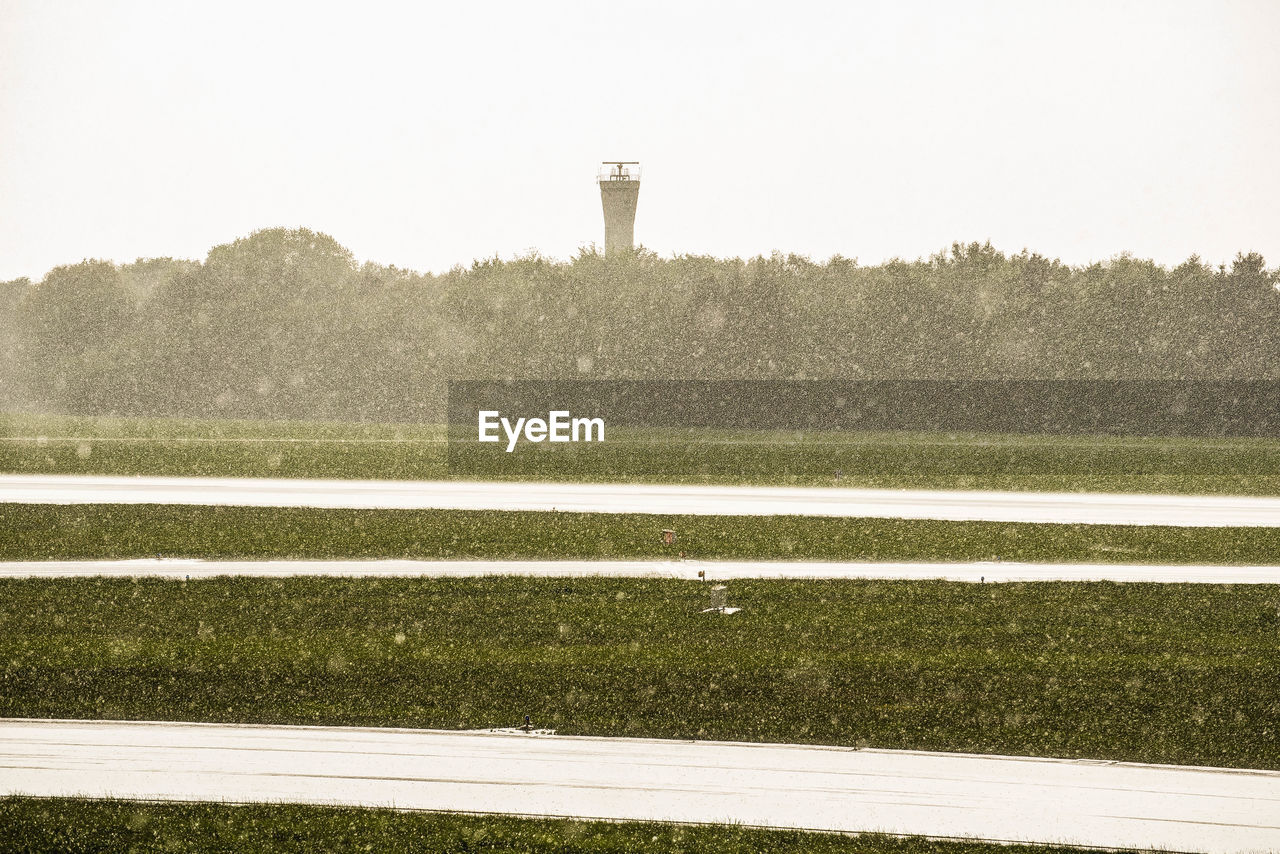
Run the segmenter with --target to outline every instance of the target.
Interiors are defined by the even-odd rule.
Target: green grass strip
[[[612,428],[604,444],[525,444],[509,455],[501,445],[458,444],[451,471],[445,428],[439,425],[367,424],[101,418],[0,414],[0,472],[16,473],[429,480],[449,478],[576,481],[808,485],[839,485],[890,488],[1184,493],[1189,494],[1280,494],[1280,441],[1268,439],[815,432]]]
[[[806,743],[1280,769],[1280,587],[1090,583],[976,584],[874,581],[730,581],[730,603],[745,609],[733,615],[707,614],[707,586],[679,580],[502,578],[466,579],[216,579],[196,581],[85,579],[0,581],[0,717],[133,719],[465,729],[512,725],[524,715],[567,734]]]
[[[0,799],[0,851],[16,853],[57,851],[69,854],[139,854],[157,852],[308,854],[319,851],[452,852],[485,852],[491,854],[683,854],[694,851],[709,854],[940,854],[1082,854],[1080,849],[890,838],[878,835],[851,836],[720,826],[684,826],[646,822],[610,823],[606,822],[398,812],[388,810],[289,805],[162,804],[145,802],[14,798]]]
[[[1202,528],[796,517],[678,516],[533,512],[211,507],[168,505],[42,505],[0,504],[0,560],[135,558],[160,555],[217,558],[673,558],[681,551],[695,558],[966,561],[977,560],[1221,564],[1272,564],[1280,553],[1280,528]],[[663,528],[678,530],[677,544],[666,547],[659,538]]]

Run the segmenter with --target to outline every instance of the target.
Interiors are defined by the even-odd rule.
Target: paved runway
[[[0,794],[376,805],[410,809],[749,825],[932,836],[1237,854],[1280,850],[1280,772],[820,747],[376,729],[54,721],[0,721]]]
[[[961,492],[856,489],[624,484],[557,484],[510,482],[421,482],[139,477],[60,475],[0,475],[0,501],[52,504],[127,503],[376,509],[438,509],[560,511],[678,515],[787,515],[929,519],[938,520],[1153,525],[1208,527],[1235,526],[1280,527],[1280,497],[1185,496],[1071,493]]]
[[[454,561],[384,560],[356,560],[210,561],[194,559],[137,559],[133,560],[0,562],[0,578],[135,577],[194,579],[231,575],[257,577],[316,576],[349,577],[475,577],[484,576],[669,578],[713,581],[739,579],[857,579],[942,580],[979,583],[1058,581],[1091,581],[1233,584],[1280,584],[1280,566],[1218,566],[1102,564],[799,562],[746,561],[591,561],[569,560],[539,561],[466,560]]]

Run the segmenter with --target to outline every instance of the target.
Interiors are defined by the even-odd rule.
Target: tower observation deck
[[[634,248],[634,222],[640,185],[640,167],[637,161],[604,161],[597,174],[597,182],[600,188],[605,222],[605,244],[606,256],[620,251],[631,252]]]

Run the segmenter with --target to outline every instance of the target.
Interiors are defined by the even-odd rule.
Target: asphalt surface
[[[443,561],[401,560],[331,560],[233,561],[186,559],[137,559],[119,560],[0,562],[0,578],[149,577],[183,580],[224,576],[277,577],[300,576],[362,577],[417,577],[428,578],[489,576],[667,578],[714,581],[740,579],[853,579],[942,580],[979,583],[1058,581],[1092,581],[1225,584],[1280,584],[1280,566],[1223,566],[1095,564],[791,562],[752,561],[583,561],[579,560],[527,561],[477,560]]]
[[[702,515],[864,517],[978,521],[1031,522],[1216,527],[1229,526],[1280,527],[1280,497],[1132,495],[1128,494],[981,492],[626,484],[562,484],[511,482],[423,482],[141,477],[61,475],[0,475],[0,502],[56,504],[128,503],[374,509],[507,510]]]
[[[804,746],[547,736],[501,733],[124,722],[0,721],[0,794],[246,802],[269,801],[394,807],[404,809],[748,825],[853,832],[873,831],[942,837],[1241,854],[1280,850],[1280,772]]]

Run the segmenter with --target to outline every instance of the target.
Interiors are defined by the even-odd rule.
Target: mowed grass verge
[[[0,798],[0,852],[121,852],[262,852],[373,851],[488,852],[494,854],[680,854],[691,851],[712,854],[1003,854],[1082,854],[1081,848],[899,839],[873,835],[850,836],[721,826],[683,826],[645,822],[616,823],[397,812],[388,810],[289,805],[160,804],[138,802],[16,798]]]
[[[472,479],[859,486],[863,487],[1229,494],[1280,494],[1280,440],[898,433],[833,433],[793,431],[611,429],[604,444],[522,444],[515,453],[504,453],[501,445],[460,445],[451,471],[445,428],[438,425],[123,419],[0,414],[0,472],[18,473],[422,480]]]
[[[117,559],[160,556],[218,558],[436,558],[676,558],[682,551],[690,558],[717,559],[965,561],[984,560],[1105,563],[1272,564],[1280,553],[1280,529],[1050,524],[779,516],[761,517],[538,512],[217,507],[170,505],[68,505],[0,504],[0,560]],[[675,544],[662,544],[660,531],[669,528],[678,531]]]
[[[974,584],[871,581],[731,581],[729,603],[745,609],[733,615],[707,614],[707,585],[675,580],[501,578],[471,579],[215,579],[190,582],[118,579],[0,580],[0,717],[169,720],[470,729],[517,724],[522,715],[567,734],[807,743],[1280,769],[1280,587],[1088,583]]]

